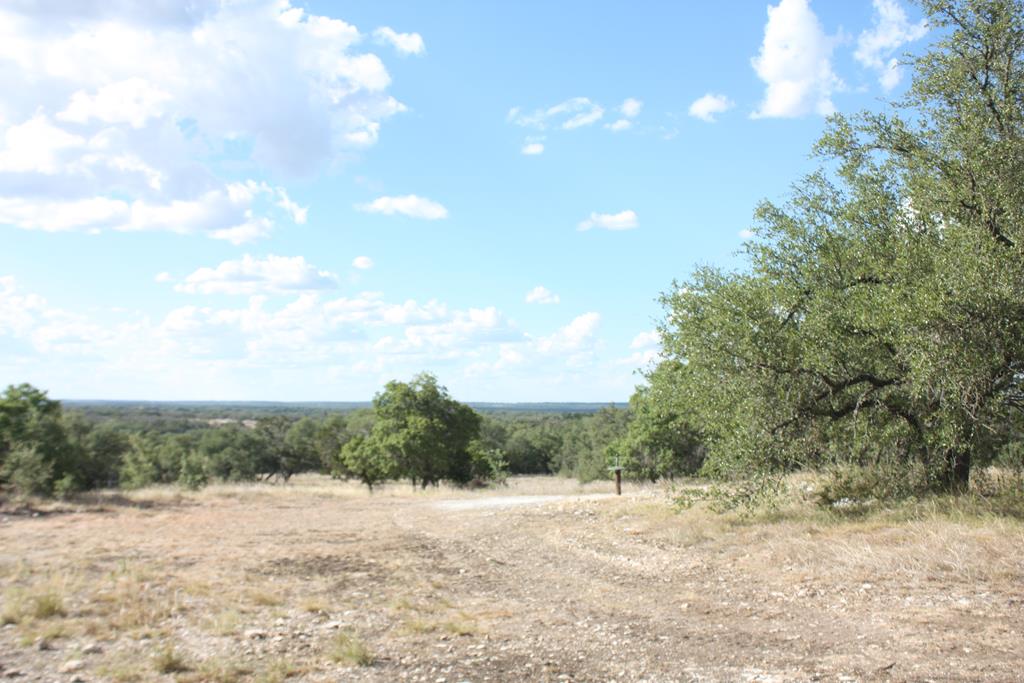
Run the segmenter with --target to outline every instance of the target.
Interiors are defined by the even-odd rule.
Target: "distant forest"
[[[609,466],[623,466],[627,476],[652,480],[695,472],[701,464],[701,448],[690,432],[673,435],[677,426],[649,411],[636,412],[636,405],[568,404],[463,404],[453,399],[431,374],[421,374],[408,383],[392,381],[369,403],[56,401],[32,385],[9,386],[0,397],[0,492],[16,495],[66,496],[89,489],[176,484],[195,489],[214,481],[285,481],[302,472],[317,472],[344,479],[356,479],[371,487],[391,479],[408,479],[415,485],[484,485],[502,481],[509,474],[557,474],[587,481],[609,476]]]

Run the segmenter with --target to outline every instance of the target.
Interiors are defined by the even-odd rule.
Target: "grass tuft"
[[[376,661],[375,656],[361,640],[353,634],[341,632],[333,638],[328,649],[327,654],[331,661],[338,663],[342,663],[352,666],[369,667]]]
[[[168,674],[188,672],[191,668],[186,658],[177,650],[173,646],[168,645],[156,653],[153,657],[153,664],[156,671],[162,674]]]

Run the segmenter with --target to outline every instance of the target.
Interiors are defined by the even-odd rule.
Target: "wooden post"
[[[622,478],[622,467],[614,467],[610,468],[615,472],[616,493],[617,495],[621,496],[622,490],[621,484]]]

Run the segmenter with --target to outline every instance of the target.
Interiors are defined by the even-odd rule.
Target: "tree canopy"
[[[690,410],[709,448],[705,471],[722,475],[843,464],[900,466],[926,488],[959,489],[966,485],[972,464],[991,457],[1002,425],[1021,407],[1024,361],[1024,9],[1018,0],[927,0],[921,3],[940,39],[913,62],[915,77],[905,97],[885,112],[833,117],[815,150],[822,168],[798,183],[786,206],[766,202],[757,209],[755,236],[746,246],[749,268],[737,273],[704,267],[663,295],[666,316],[661,329],[667,359],[687,367],[672,400]]]

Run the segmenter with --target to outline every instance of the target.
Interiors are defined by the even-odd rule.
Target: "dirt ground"
[[[444,490],[416,492],[395,485],[371,496],[353,485],[312,478],[289,486],[215,487],[196,494],[157,491],[35,513],[11,508],[0,514],[0,678],[15,681],[427,681],[431,683],[470,681],[1024,681],[1024,526],[1011,520],[933,516],[904,521],[869,520],[838,522],[787,515],[755,522],[698,510],[675,512],[661,489],[630,489],[616,498],[605,483],[583,488],[569,481],[535,478],[515,481],[508,489],[473,493]]]

